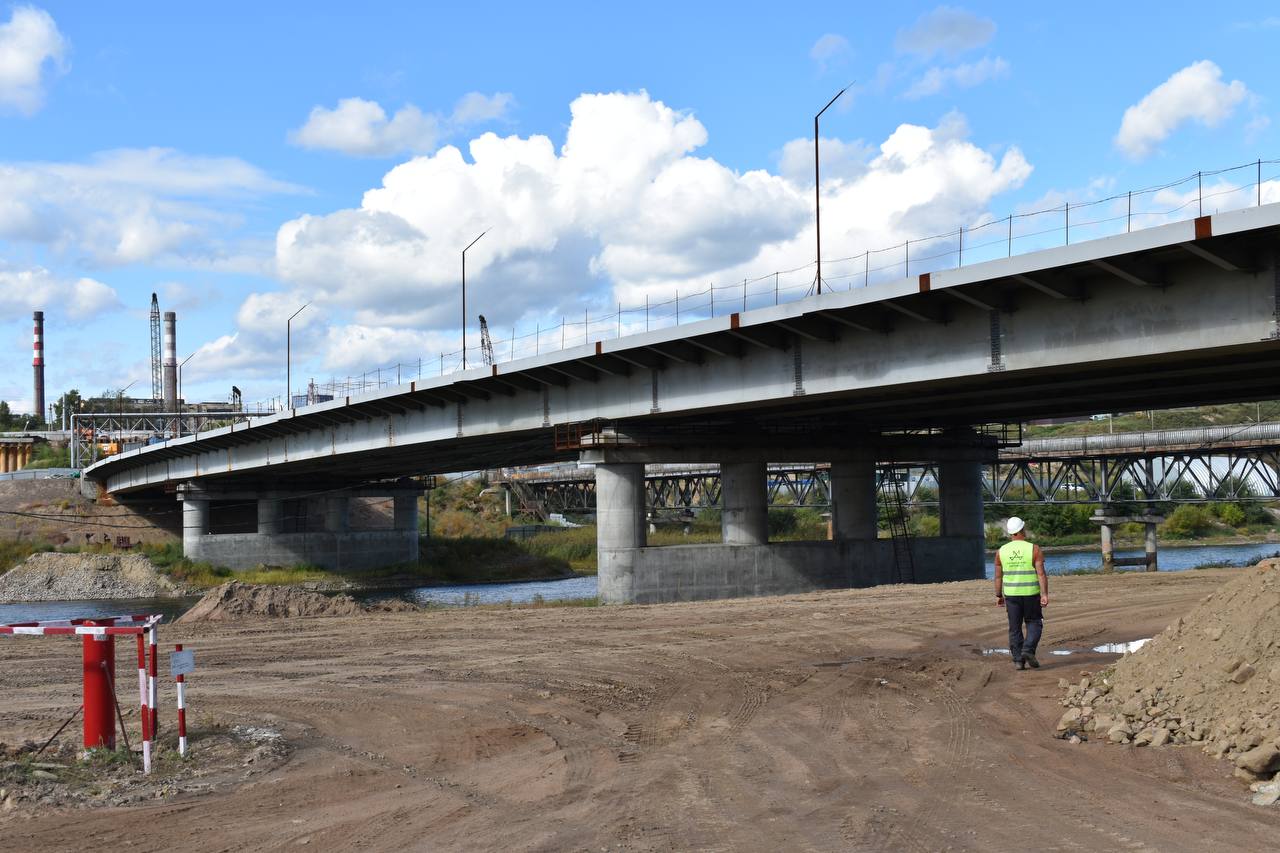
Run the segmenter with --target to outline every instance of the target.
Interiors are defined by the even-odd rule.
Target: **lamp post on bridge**
[[[467,358],[466,327],[467,320],[466,307],[466,253],[473,246],[486,234],[488,229],[486,229],[462,250],[462,368],[465,372],[467,365],[466,356]]]
[[[182,378],[184,365],[193,358],[200,350],[196,350],[189,355],[179,364],[177,369],[178,397],[177,401],[179,409],[178,414],[177,426],[175,431],[178,436],[181,436],[183,424],[183,414],[185,407],[185,399],[183,393],[183,383]]]
[[[287,361],[285,407],[291,409],[292,407],[291,390],[291,321],[311,304],[308,302],[294,312],[288,319],[286,325],[286,357]]]
[[[819,118],[849,88],[854,84],[852,82],[841,90],[814,116],[815,170],[815,220],[816,242],[816,273],[815,278],[817,295],[822,293],[821,260],[820,192],[819,145]]]

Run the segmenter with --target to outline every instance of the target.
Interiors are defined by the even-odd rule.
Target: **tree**
[[[13,417],[9,406],[6,401],[0,400],[0,430],[10,430],[13,424]]]
[[[67,410],[72,414],[80,412],[82,408],[83,402],[80,392],[73,388],[62,395],[53,402],[54,416],[55,422],[60,426],[63,420],[63,416],[64,400],[66,405]]]

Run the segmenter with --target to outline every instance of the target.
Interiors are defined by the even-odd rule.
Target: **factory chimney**
[[[163,379],[163,391],[164,411],[169,412],[177,412],[177,371],[176,348],[176,314],[170,311],[163,314],[164,338]]]
[[[37,418],[43,419],[45,415],[44,346],[43,311],[35,311],[33,315],[34,324],[33,335],[34,413]]]

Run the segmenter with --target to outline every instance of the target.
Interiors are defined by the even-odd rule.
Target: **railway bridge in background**
[[[982,486],[984,502],[1006,504],[1063,503],[1104,505],[1117,502],[1158,503],[1196,503],[1237,500],[1280,501],[1280,423],[1254,423],[1238,425],[1029,440],[1000,448],[997,459],[983,466]],[[595,513],[595,477],[592,469],[573,462],[557,465],[495,471],[490,477],[516,495],[522,508],[529,511]],[[720,506],[721,491],[719,466],[658,464],[645,466],[646,505],[651,513]],[[830,465],[822,463],[772,464],[766,470],[769,506],[831,507]],[[934,488],[940,480],[936,466],[876,463],[877,491],[900,488],[907,503],[924,506],[937,504],[936,494],[921,495],[921,487]]]
[[[938,475],[941,535],[911,540],[911,557],[923,581],[981,577],[983,570],[983,472],[1007,442],[973,425],[1022,422],[1041,417],[1274,398],[1280,358],[1280,205],[1265,205],[892,282],[608,340],[309,406],[114,455],[85,469],[85,483],[120,500],[171,495],[182,501],[184,549],[189,556],[231,566],[306,561],[347,568],[416,557],[416,475],[580,460],[595,465],[600,596],[605,602],[656,601],[774,593],[875,584],[895,579],[894,543],[876,540],[876,463],[930,466]],[[646,548],[645,464],[718,464],[722,507],[722,544]],[[770,543],[767,538],[767,463],[828,463],[833,541]],[[396,501],[395,530],[351,531],[349,498],[377,493]],[[256,506],[256,529],[238,534],[219,528],[220,510],[248,503]]]

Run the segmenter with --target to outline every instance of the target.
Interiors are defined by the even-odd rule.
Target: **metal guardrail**
[[[26,469],[0,474],[0,482],[19,480],[64,479],[79,478],[79,472],[72,468],[38,468],[36,469]]]

